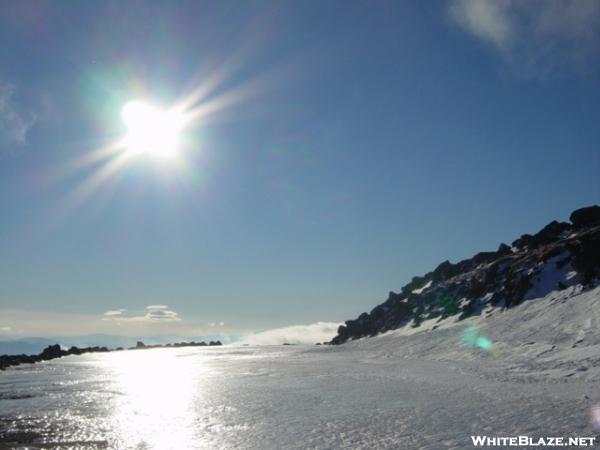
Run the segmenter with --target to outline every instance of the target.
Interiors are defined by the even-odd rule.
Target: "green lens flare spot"
[[[472,346],[476,345],[476,343],[478,335],[477,329],[473,327],[469,328],[464,331],[463,341],[467,346]]]
[[[481,336],[477,338],[476,343],[477,346],[485,350],[491,350],[492,346],[492,341],[484,337]]]
[[[466,346],[473,347],[478,347],[488,351],[492,350],[493,342],[489,339],[485,337],[480,335],[478,330],[474,327],[470,327],[465,330],[463,337],[463,342]]]

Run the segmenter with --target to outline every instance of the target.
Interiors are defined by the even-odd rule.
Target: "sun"
[[[184,125],[184,117],[175,110],[164,110],[149,103],[138,100],[126,102],[121,111],[121,117],[127,129],[124,142],[124,146],[128,153],[135,155],[147,155],[159,157],[174,157],[178,153],[180,141],[180,135]]]

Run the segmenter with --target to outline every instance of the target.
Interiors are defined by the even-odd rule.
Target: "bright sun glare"
[[[120,117],[124,126],[124,133],[114,140],[101,147],[89,152],[70,162],[56,173],[57,178],[96,164],[98,168],[80,184],[70,196],[69,203],[70,208],[81,203],[98,190],[136,158],[158,160],[160,167],[169,168],[169,173],[184,183],[195,182],[199,173],[187,164],[187,159],[183,153],[199,151],[198,134],[186,135],[185,130],[203,123],[205,119],[247,100],[262,86],[258,79],[246,84],[241,84],[219,95],[215,94],[215,90],[225,81],[226,72],[210,76],[198,87],[169,106],[165,107],[142,98],[132,99],[121,106]],[[110,129],[115,118],[111,108]]]
[[[135,100],[127,103],[122,107],[121,116],[127,128],[127,133],[125,137],[125,148],[132,154],[144,154],[161,157],[172,157],[176,155],[178,149],[180,133],[184,124],[183,116],[175,111],[164,110],[142,101]]]

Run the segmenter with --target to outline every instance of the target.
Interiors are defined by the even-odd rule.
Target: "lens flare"
[[[473,347],[477,347],[490,352],[493,348],[493,342],[485,336],[480,335],[478,329],[475,327],[470,327],[465,330],[463,337],[463,342],[466,346]]]

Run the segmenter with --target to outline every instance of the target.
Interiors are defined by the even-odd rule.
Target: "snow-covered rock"
[[[415,277],[398,293],[390,292],[388,299],[370,312],[361,314],[357,319],[346,321],[338,330],[338,334],[330,343],[337,344],[401,328],[420,328],[424,322],[433,323],[438,327],[447,320],[460,321],[485,313],[484,317],[498,310],[510,309],[527,301],[542,298],[554,292],[560,292],[571,288],[583,293],[594,288],[600,277],[600,207],[593,206],[574,211],[571,215],[571,223],[553,221],[534,235],[525,234],[513,242],[511,247],[501,244],[496,252],[483,252],[455,264],[445,261],[432,271],[422,276]],[[522,308],[515,308],[516,321]]]

